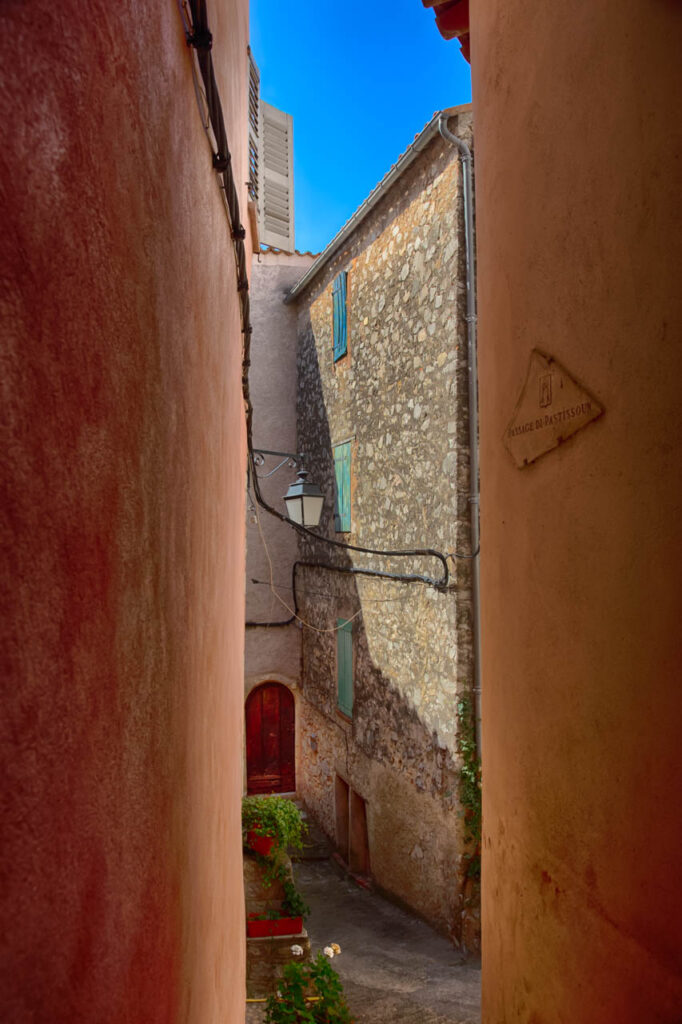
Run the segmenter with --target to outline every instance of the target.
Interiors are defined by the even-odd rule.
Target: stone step
[[[291,859],[296,861],[313,860],[326,860],[332,855],[333,848],[328,838],[319,825],[302,804],[296,801],[304,821],[307,827],[307,831],[303,839],[303,850],[288,850]]]
[[[247,938],[247,963],[246,984],[248,997],[263,997],[275,992],[283,971],[284,966],[294,960],[291,950],[293,943],[303,948],[303,960],[309,960],[311,955],[310,941],[305,927],[302,933],[295,935],[258,938]]]

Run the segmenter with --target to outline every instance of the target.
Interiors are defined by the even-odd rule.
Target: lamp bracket
[[[300,453],[294,453],[262,449],[252,449],[252,458],[255,467],[264,466],[266,455],[283,459],[275,468],[268,473],[261,476],[262,479],[272,475],[279,469],[286,465],[290,468],[298,470],[303,467],[304,454]]]

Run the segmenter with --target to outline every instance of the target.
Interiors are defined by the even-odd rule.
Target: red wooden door
[[[248,794],[291,792],[295,791],[295,712],[293,695],[288,688],[278,683],[266,683],[253,690],[246,700],[246,732],[247,790]]]

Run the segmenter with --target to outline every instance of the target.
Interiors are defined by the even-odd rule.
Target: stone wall
[[[283,936],[248,937],[246,943],[246,988],[248,997],[261,997],[276,991],[284,966],[294,960],[291,950],[293,942],[301,946],[304,960],[310,960],[310,941],[305,927],[302,932]],[[244,858],[244,888],[246,917],[251,913],[260,914],[281,906],[285,896],[283,882],[278,878],[267,886],[264,881],[267,869],[261,859],[246,851]],[[291,862],[288,856],[280,854],[289,881],[293,881]]]
[[[434,548],[443,552],[468,551],[468,450],[465,294],[461,174],[456,152],[437,136],[362,222],[342,250],[317,275],[299,299],[299,444],[308,454],[310,473],[330,497],[333,493],[332,445],[351,440],[351,534],[334,534],[332,501],[326,503],[321,529],[335,539],[376,549]],[[319,568],[302,569],[299,600],[308,628],[303,629],[302,796],[334,835],[334,776],[339,773],[366,801],[372,874],[381,886],[399,896],[435,923],[456,935],[457,878],[461,848],[457,798],[457,693],[470,691],[472,670],[468,563],[458,562],[446,589],[342,574]],[[340,550],[305,539],[301,557],[341,568],[370,567],[395,573],[421,573],[440,580],[443,566],[433,557],[390,558]],[[352,723],[336,711],[336,634],[332,631],[338,617],[353,618],[355,702]],[[331,282],[340,270],[348,271],[348,355],[333,363]],[[450,119],[451,130],[470,138],[472,116],[467,108]]]

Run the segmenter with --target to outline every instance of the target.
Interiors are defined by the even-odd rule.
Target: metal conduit
[[[475,734],[477,755],[481,759],[481,645],[480,622],[480,555],[478,419],[477,326],[474,228],[472,154],[467,144],[448,129],[448,114],[442,113],[439,122],[439,130],[442,137],[458,149],[462,165],[464,226],[466,261],[466,310],[468,353],[469,443],[470,465],[469,503],[470,513],[472,608],[472,622],[474,665]]]

